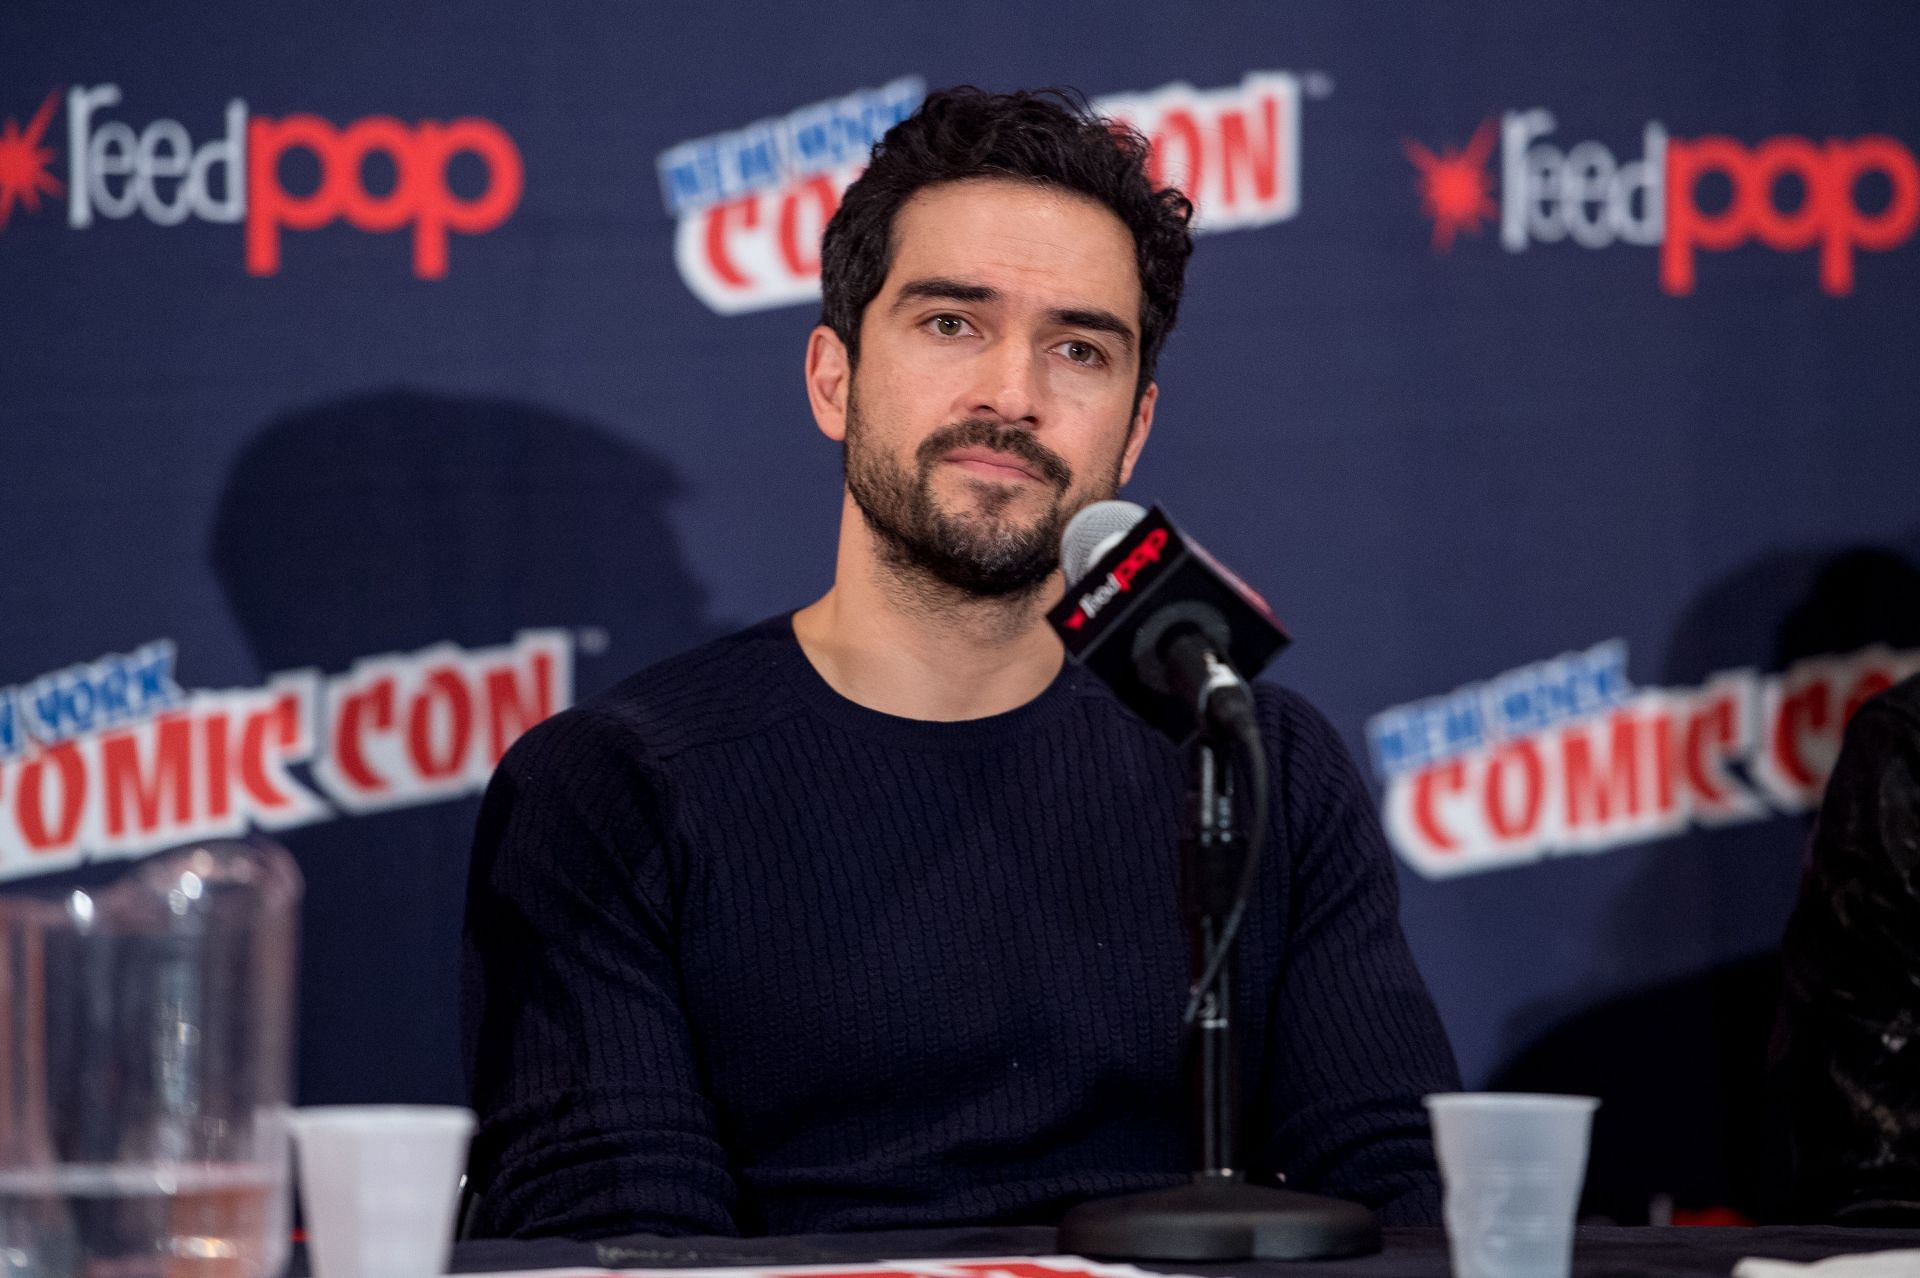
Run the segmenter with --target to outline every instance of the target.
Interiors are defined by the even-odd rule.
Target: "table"
[[[457,1244],[451,1267],[457,1273],[565,1267],[640,1268],[810,1265],[937,1257],[1045,1255],[1057,1252],[1051,1227],[922,1230],[754,1239],[637,1237],[596,1242],[479,1240]],[[1848,1252],[1920,1248],[1920,1229],[1859,1229],[1788,1226],[1740,1228],[1630,1227],[1581,1227],[1577,1232],[1573,1270],[1577,1278],[1726,1278],[1738,1259],[1751,1255],[1806,1261]],[[1450,1278],[1443,1232],[1436,1228],[1388,1228],[1380,1255],[1336,1261],[1211,1264],[1155,1263],[1141,1268],[1202,1276],[1259,1275],[1269,1278]]]

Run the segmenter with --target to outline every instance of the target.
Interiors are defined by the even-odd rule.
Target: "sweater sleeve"
[[[1290,1187],[1359,1201],[1377,1210],[1386,1224],[1433,1224],[1439,1219],[1440,1185],[1422,1096],[1460,1088],[1458,1070],[1435,1007],[1411,956],[1400,922],[1397,879],[1364,783],[1329,722],[1297,696],[1263,687],[1260,708],[1268,743],[1275,810],[1269,855],[1286,860],[1269,871],[1290,878],[1287,950],[1269,1011],[1267,1065],[1252,1112],[1265,1115],[1266,1129],[1252,1147],[1266,1155],[1256,1169],[1285,1173]]]
[[[541,725],[517,742],[495,773],[481,809],[468,887],[462,973],[466,1061],[479,1120],[471,1161],[479,1200],[475,1231],[485,1236],[607,1236],[621,1233],[732,1234],[735,1192],[678,993],[666,785],[624,732],[577,709]]]

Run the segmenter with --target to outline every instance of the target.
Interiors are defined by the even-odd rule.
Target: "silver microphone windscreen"
[[[1109,500],[1094,503],[1082,509],[1069,522],[1062,536],[1060,561],[1067,581],[1070,585],[1082,578],[1099,557],[1148,513],[1143,507],[1129,501]]]

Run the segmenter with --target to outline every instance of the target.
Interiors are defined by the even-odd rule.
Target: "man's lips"
[[[1010,454],[978,446],[956,450],[945,455],[944,460],[983,477],[1005,481],[1019,479],[1038,480],[1039,476],[1026,462]]]

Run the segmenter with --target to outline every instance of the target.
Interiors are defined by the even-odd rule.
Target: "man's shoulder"
[[[1305,696],[1291,688],[1263,681],[1255,684],[1257,714],[1267,743],[1275,798],[1289,813],[1317,820],[1330,812],[1357,806],[1370,806],[1367,784],[1347,744],[1328,716]]]
[[[618,753],[661,766],[690,750],[763,731],[794,714],[798,704],[791,692],[786,668],[797,650],[788,619],[783,615],[702,644],[648,666],[542,722],[522,737],[511,754],[526,757],[581,750]]]
[[[1266,680],[1252,682],[1257,716],[1266,746],[1269,776],[1278,805],[1290,812],[1317,812],[1359,800],[1366,792],[1366,784],[1344,739],[1325,713],[1298,690]],[[1129,737],[1141,742],[1150,754],[1164,758],[1167,766],[1178,767],[1182,748],[1136,714],[1102,681],[1083,670],[1072,677],[1070,690],[1081,710],[1082,731],[1107,744]],[[1088,757],[1092,767],[1110,756],[1109,750]]]
[[[1329,767],[1349,759],[1344,743],[1328,717],[1304,695],[1288,686],[1262,679],[1252,682],[1258,718],[1271,755],[1281,759],[1305,755]],[[1071,673],[1068,692],[1083,709],[1093,730],[1133,732],[1158,742],[1167,739],[1126,705],[1105,682],[1085,671]]]
[[[1350,759],[1338,732],[1325,714],[1306,697],[1292,688],[1263,680],[1254,684],[1257,715],[1271,749],[1284,756],[1303,757],[1306,762],[1324,767],[1331,767],[1345,763]]]

